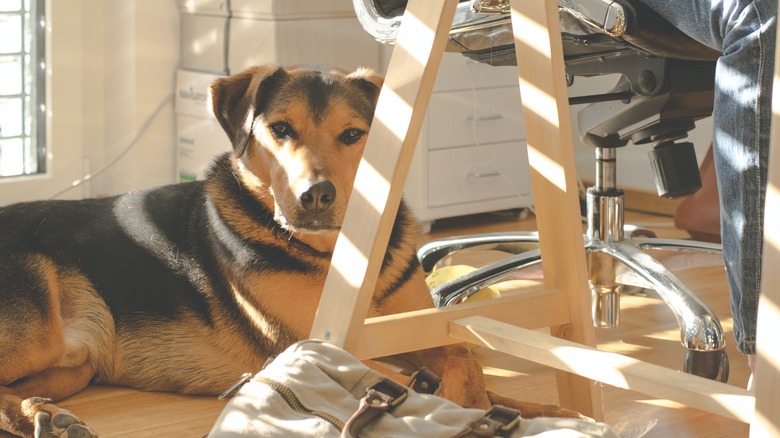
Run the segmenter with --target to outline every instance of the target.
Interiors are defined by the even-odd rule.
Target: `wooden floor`
[[[225,404],[212,397],[190,397],[159,393],[145,393],[123,388],[92,387],[59,404],[76,413],[104,437],[203,437],[207,432]],[[642,395],[606,386],[603,390],[607,422],[623,437],[740,437],[749,435],[747,425],[666,401],[651,399]],[[622,299],[622,326],[617,329],[598,329],[599,348],[630,355],[651,362],[677,369],[682,368],[684,353],[675,319],[658,298],[624,295]],[[479,347],[475,352],[484,366],[488,385],[497,392],[520,399],[556,404],[557,398],[552,370]],[[744,357],[734,350],[727,290],[722,267],[683,270],[678,273],[719,316],[726,332],[731,368],[729,383],[742,387],[746,385],[749,374]],[[531,230],[535,228],[534,218],[519,220],[508,214],[492,214],[438,222],[428,238],[459,234],[513,230]],[[627,221],[637,224],[646,223],[661,237],[684,237],[683,233],[671,227],[671,218],[628,212]]]

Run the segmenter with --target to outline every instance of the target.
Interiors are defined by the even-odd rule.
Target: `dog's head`
[[[216,80],[211,86],[213,112],[230,139],[242,170],[242,178],[260,197],[271,193],[276,221],[290,231],[310,233],[334,232],[340,228],[373,115],[382,79],[369,70],[359,70],[351,73],[326,67],[304,67],[282,68],[266,66],[252,68],[236,75]]]

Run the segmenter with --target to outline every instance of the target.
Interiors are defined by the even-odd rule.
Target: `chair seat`
[[[617,0],[606,2],[599,0],[558,0],[565,61],[569,60],[624,51],[640,52],[649,56],[698,61],[712,61],[719,57],[720,53],[687,36],[658,14],[637,0]],[[494,66],[515,65],[514,42],[509,15],[476,13],[471,10],[469,1],[462,1],[459,5],[446,51],[461,53],[465,56]],[[393,29],[397,29],[397,22],[403,13],[407,0],[362,0],[372,5],[373,20],[360,19],[365,29],[380,41],[390,43],[394,41]],[[623,23],[608,31],[598,28],[587,15],[585,3],[610,3],[610,7],[617,10],[618,20]]]

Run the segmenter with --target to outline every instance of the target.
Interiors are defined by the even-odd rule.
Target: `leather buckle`
[[[483,417],[469,424],[464,432],[458,436],[469,437],[473,436],[480,437],[507,436],[511,431],[519,425],[521,418],[518,411],[498,405],[494,405],[491,409],[487,411]]]
[[[426,368],[422,368],[413,373],[407,383],[407,387],[408,387],[419,393],[435,395],[439,394],[442,388],[441,378],[436,374]]]
[[[502,424],[499,430],[505,433],[510,431],[519,425],[521,419],[519,411],[499,405],[494,405],[485,415],[485,417]]]
[[[390,410],[404,402],[408,396],[408,392],[407,388],[400,384],[389,379],[382,379],[367,387],[367,401],[375,407],[379,407],[379,403],[387,403],[385,410]]]
[[[407,388],[389,379],[385,378],[374,383],[366,388],[366,394],[360,401],[359,408],[347,421],[342,432],[342,437],[357,437],[363,429],[381,415],[393,409],[405,401],[408,396],[408,392]]]

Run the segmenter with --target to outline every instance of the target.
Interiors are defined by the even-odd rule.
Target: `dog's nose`
[[[306,188],[300,192],[299,196],[298,196],[300,204],[307,210],[312,211],[322,211],[327,209],[334,203],[336,196],[336,189],[332,182],[327,180],[314,182]]]

